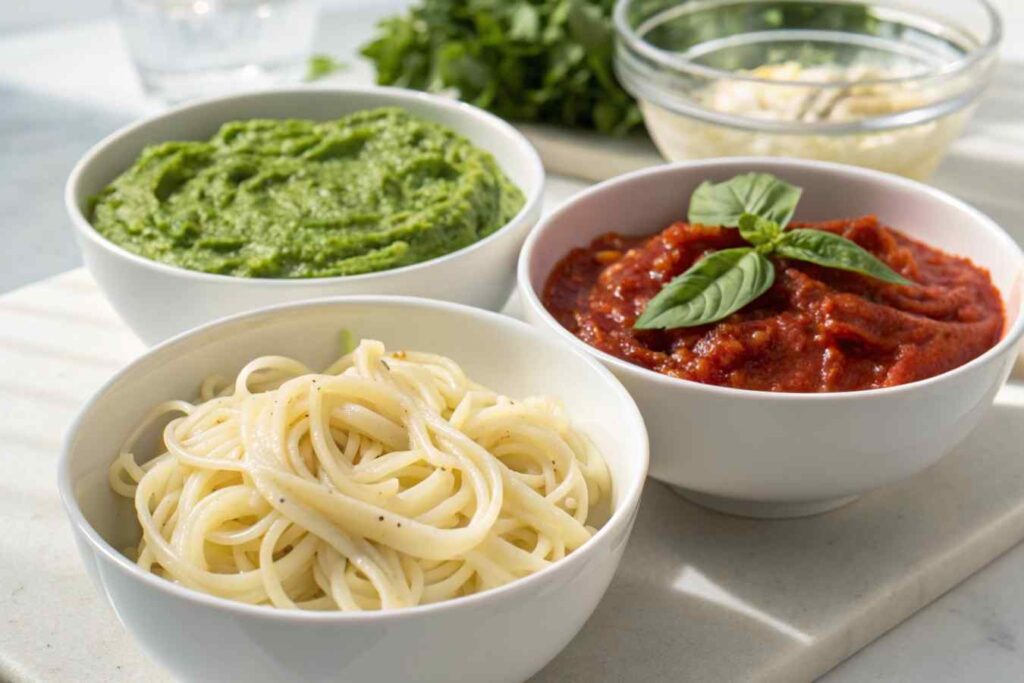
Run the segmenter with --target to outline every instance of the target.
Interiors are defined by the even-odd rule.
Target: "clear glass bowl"
[[[664,156],[671,160],[744,155],[786,156],[849,163],[918,178],[928,177],[959,134],[992,76],[1001,35],[1001,19],[987,0],[879,0],[871,3],[842,0],[618,0],[613,16],[617,35],[615,67],[622,84],[638,99],[649,132]]]

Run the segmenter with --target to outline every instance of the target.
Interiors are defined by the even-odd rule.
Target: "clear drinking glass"
[[[316,0],[115,0],[123,34],[143,85],[149,94],[169,103],[226,91],[261,87],[302,78],[309,58],[318,9]]]

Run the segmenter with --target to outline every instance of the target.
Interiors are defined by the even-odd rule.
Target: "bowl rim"
[[[652,45],[633,28],[627,15],[628,8],[636,0],[617,0],[612,13],[613,28],[617,36],[632,50],[664,67],[706,78],[740,81],[782,86],[818,87],[824,89],[841,89],[853,86],[894,84],[899,83],[924,82],[938,78],[949,78],[961,73],[995,52],[1003,39],[1003,24],[1001,14],[989,0],[967,0],[984,11],[991,26],[991,34],[961,58],[936,70],[917,75],[849,81],[844,80],[815,83],[796,80],[772,80],[694,63],[680,58],[678,54],[672,53]],[[840,4],[864,6],[868,3],[840,0]]]
[[[553,331],[561,338],[586,351],[620,374],[636,381],[652,382],[666,389],[688,390],[741,400],[813,402],[866,400],[897,396],[950,380],[989,363],[1013,349],[1024,333],[1024,295],[1019,303],[1016,318],[1011,326],[1004,325],[1003,335],[993,347],[966,363],[931,377],[896,386],[843,392],[776,392],[718,386],[670,376],[633,364],[587,344],[561,325],[544,306],[530,277],[530,271],[541,237],[574,206],[619,185],[649,176],[670,176],[682,170],[714,169],[722,165],[774,165],[782,169],[793,168],[834,172],[895,185],[902,191],[925,194],[931,201],[942,202],[965,212],[972,218],[975,228],[981,227],[1003,244],[1003,248],[1015,255],[1019,267],[1018,284],[1024,293],[1024,253],[1019,245],[993,220],[969,204],[939,189],[918,181],[885,172],[839,163],[777,157],[740,156],[670,163],[631,172],[592,186],[575,195],[541,220],[524,243],[517,266],[517,284],[524,306],[528,306],[545,328]],[[1000,290],[1004,311],[1008,315],[1010,304]]]
[[[377,622],[428,616],[450,610],[466,609],[491,601],[509,599],[544,582],[553,574],[573,571],[602,545],[609,536],[632,525],[649,469],[649,439],[645,423],[636,402],[615,375],[593,358],[525,323],[509,316],[461,304],[417,297],[385,295],[351,295],[324,297],[271,306],[218,319],[177,335],[145,351],[106,381],[83,405],[65,434],[57,464],[57,483],[61,504],[74,530],[86,539],[92,554],[101,558],[118,571],[171,599],[180,599],[204,608],[224,610],[249,618],[288,622]],[[396,309],[415,308],[480,318],[492,325],[516,328],[533,338],[533,342],[553,345],[580,360],[607,383],[625,402],[626,411],[622,415],[622,423],[636,433],[636,452],[629,457],[640,459],[634,475],[628,480],[609,519],[590,539],[574,552],[538,572],[495,588],[441,602],[393,609],[360,612],[291,610],[238,602],[204,593],[142,570],[108,542],[86,519],[77,501],[70,471],[76,436],[97,402],[113,388],[159,354],[164,354],[224,327],[243,328],[246,324],[287,312],[348,305],[369,305]]]
[[[508,122],[484,110],[464,102],[429,93],[385,86],[323,86],[309,87],[287,86],[255,89],[192,100],[125,125],[101,139],[79,158],[65,182],[64,193],[65,209],[77,234],[109,252],[144,268],[150,268],[167,275],[191,278],[212,283],[250,282],[273,287],[315,287],[338,282],[374,282],[393,276],[407,274],[465,256],[503,238],[518,227],[535,221],[540,214],[546,177],[538,152],[524,135]],[[286,278],[246,277],[205,272],[164,263],[138,255],[109,240],[95,229],[78,204],[76,197],[84,174],[113,144],[147,126],[174,118],[188,111],[209,107],[236,100],[260,100],[266,98],[343,96],[350,95],[379,96],[392,102],[381,102],[378,106],[401,106],[408,102],[425,103],[438,109],[456,112],[458,116],[475,119],[512,141],[536,182],[535,187],[525,195],[524,204],[514,216],[487,236],[457,250],[423,261],[391,269],[353,275],[342,275],[311,278]],[[488,150],[484,150],[494,157],[503,173],[502,160]],[[454,126],[447,126],[459,134],[464,134]]]

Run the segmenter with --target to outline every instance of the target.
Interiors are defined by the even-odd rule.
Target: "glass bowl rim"
[[[961,58],[936,70],[899,77],[819,82],[768,79],[695,63],[681,59],[672,53],[655,46],[638,34],[631,25],[626,15],[628,9],[635,0],[617,0],[612,13],[613,28],[617,38],[623,41],[628,49],[648,59],[662,67],[678,72],[720,81],[733,81],[757,83],[770,86],[815,88],[820,90],[839,89],[855,86],[919,83],[950,78],[967,71],[996,52],[1003,38],[1003,24],[1001,15],[990,0],[967,0],[970,4],[983,10],[991,28],[989,37]],[[833,4],[871,6],[870,2],[841,2]],[[755,2],[766,2],[769,0],[755,0]]]

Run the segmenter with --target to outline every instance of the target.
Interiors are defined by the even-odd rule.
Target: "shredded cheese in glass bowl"
[[[614,13],[617,33],[616,70],[625,87],[639,100],[647,128],[663,155],[672,160],[745,155],[786,156],[855,164],[918,178],[926,178],[938,165],[949,145],[960,135],[991,75],[1001,31],[998,16],[985,0],[952,0],[938,8],[931,2],[807,2],[704,0],[620,0]]]

